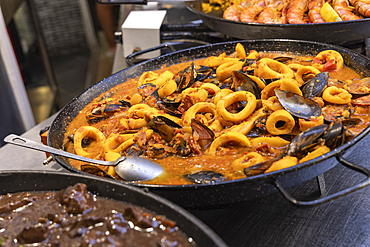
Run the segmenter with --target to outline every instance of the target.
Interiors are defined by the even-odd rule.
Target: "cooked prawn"
[[[263,10],[268,4],[267,0],[256,0],[255,3],[243,10],[239,15],[240,21],[245,22],[257,22],[257,17]]]
[[[257,19],[257,22],[261,23],[276,24],[287,24],[286,13],[287,15],[287,2],[283,0],[275,0],[274,2],[265,7],[265,8],[260,14]]]
[[[235,4],[230,6],[224,11],[223,16],[224,19],[235,21],[239,21],[239,16],[242,11],[253,4],[254,2],[254,0],[247,0],[237,4]]]
[[[292,0],[290,3],[289,8],[287,12],[287,19],[288,23],[293,24],[303,24],[307,23],[307,19],[304,16],[305,13],[308,9],[308,0]]]
[[[349,1],[347,0],[333,0],[333,7],[343,21],[354,20],[363,19],[360,17],[351,11],[355,10],[349,5]]]
[[[320,11],[325,2],[324,0],[309,0],[308,7],[309,11],[308,14],[309,18],[312,23],[323,23],[325,22],[321,16]]]
[[[350,0],[350,3],[354,6],[356,11],[360,14],[367,17],[370,17],[370,0]]]

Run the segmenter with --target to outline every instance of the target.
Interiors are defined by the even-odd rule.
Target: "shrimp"
[[[257,22],[261,23],[276,24],[287,24],[286,13],[287,15],[287,3],[283,0],[278,0],[268,5],[260,14],[257,19]]]
[[[235,21],[239,21],[239,16],[242,11],[253,4],[254,2],[254,0],[253,1],[249,0],[247,0],[237,4],[235,4],[230,6],[224,11],[223,16],[224,19]]]
[[[321,16],[320,11],[325,2],[324,0],[309,0],[308,6],[309,10],[308,14],[309,18],[312,23],[323,23],[325,22]]]
[[[254,4],[248,7],[241,12],[239,16],[241,22],[257,22],[256,17],[262,12],[264,8],[268,5],[267,0],[256,0]]]
[[[351,11],[353,11],[353,7],[350,7],[349,2],[348,0],[333,0],[333,7],[343,21],[354,20],[363,19],[360,17]]]
[[[355,8],[356,12],[366,17],[370,17],[370,0],[350,0],[350,2]]]
[[[307,21],[304,16],[305,13],[308,9],[308,0],[292,0],[289,6],[289,8],[287,12],[287,19],[288,23],[293,24],[303,24],[307,23]]]

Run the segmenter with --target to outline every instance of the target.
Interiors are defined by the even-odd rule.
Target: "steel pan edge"
[[[275,24],[253,23],[247,23],[227,20],[213,15],[207,14],[200,10],[201,0],[186,2],[186,5],[189,10],[198,15],[206,26],[213,30],[232,37],[242,39],[268,39],[281,38],[288,39],[307,40],[320,42],[340,44],[352,41],[358,41],[370,37],[370,18],[368,18],[352,21],[347,21],[323,23],[293,24]]]
[[[157,69],[162,65],[176,63],[183,59],[194,59],[219,53],[226,51],[233,51],[235,44],[239,42],[243,44],[247,50],[254,49],[260,51],[287,51],[296,52],[304,54],[314,54],[326,49],[333,49],[338,51],[343,54],[347,65],[353,66],[356,70],[365,72],[364,76],[370,76],[370,60],[362,55],[341,47],[334,45],[308,41],[277,39],[265,40],[243,40],[207,45],[176,52],[152,59],[121,71],[96,84],[74,99],[64,107],[54,120],[50,128],[48,135],[48,145],[58,148],[62,147],[62,141],[64,137],[64,131],[68,124],[86,104],[103,92],[129,78],[135,77],[147,70]],[[269,195],[278,191],[272,183],[275,178],[286,188],[292,187],[309,180],[327,171],[338,163],[333,155],[348,148],[353,145],[363,137],[369,130],[369,126],[367,129],[348,143],[325,155],[305,163],[279,171],[248,178],[222,182],[217,184],[207,185],[185,185],[181,186],[159,185],[134,184],[135,186],[148,189],[153,192],[166,198],[183,207],[189,208],[196,207],[204,207],[234,203],[240,202],[260,197]],[[54,159],[65,168],[71,171],[87,174],[70,166],[64,158],[53,155]],[[128,185],[129,183],[121,181]]]
[[[68,173],[48,171],[35,171],[0,171],[0,194],[13,193],[25,191],[57,191],[78,183],[84,183],[88,186],[88,190],[95,195],[107,198],[134,204],[163,215],[176,222],[180,229],[189,237],[193,238],[198,247],[207,247],[211,246],[218,247],[227,247],[224,241],[205,224],[190,213],[172,202],[150,192],[131,186],[126,185],[112,180],[108,180],[97,177],[74,173]]]

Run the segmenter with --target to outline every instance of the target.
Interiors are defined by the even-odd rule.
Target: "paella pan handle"
[[[294,204],[301,207],[306,207],[317,206],[338,198],[342,197],[353,192],[365,187],[370,184],[370,171],[367,169],[358,165],[352,163],[346,160],[339,154],[335,155],[339,163],[351,169],[359,172],[362,173],[367,176],[367,178],[361,182],[353,186],[343,190],[324,197],[319,198],[311,201],[300,201],[296,199],[290,194],[287,191],[277,180],[273,181],[278,190],[283,194],[285,198]]]
[[[132,59],[140,55],[151,52],[157,50],[161,49],[166,48],[170,49],[173,53],[174,52],[177,50],[173,46],[167,43],[163,43],[158,46],[153,47],[143,50],[135,52],[129,55],[125,58],[126,63],[130,66],[136,65],[134,64],[136,63],[132,61]]]

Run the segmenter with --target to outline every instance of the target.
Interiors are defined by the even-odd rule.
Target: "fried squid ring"
[[[237,60],[239,61],[233,62],[224,63],[217,67],[216,72],[217,79],[221,81],[226,80],[226,79],[231,77],[232,73],[232,71],[236,70],[237,71],[241,70],[245,62]]]
[[[281,78],[290,78],[290,79],[294,78],[294,72],[286,65],[282,63],[272,59],[268,58],[261,58],[257,63],[257,69],[255,75],[264,79]]]
[[[264,159],[259,153],[255,152],[249,152],[240,158],[233,161],[232,166],[232,168],[236,171],[243,173],[244,168],[246,168],[256,164],[264,162]]]
[[[339,70],[343,68],[344,63],[342,55],[338,52],[333,50],[327,50],[321,52],[316,56],[312,62],[312,66],[316,68],[321,71],[334,71]]]
[[[218,148],[231,141],[238,143],[238,145],[243,146],[247,146],[247,147],[251,146],[251,144],[248,138],[244,135],[238,132],[228,132],[216,138],[212,143],[209,149],[208,148],[208,153],[213,154],[216,152],[217,148]]]
[[[277,110],[269,115],[266,121],[266,128],[269,133],[273,135],[279,135],[286,134],[290,133],[293,129],[295,125],[295,121],[291,114],[288,112],[284,110]]]
[[[217,106],[217,113],[219,117],[228,121],[238,122],[241,121],[245,120],[247,117],[253,113],[256,107],[257,103],[256,98],[252,93],[245,91],[239,91],[227,95],[222,99],[218,101]],[[243,108],[243,110],[237,113],[232,113],[228,112],[226,108],[235,103],[240,101],[247,101],[247,105]]]
[[[351,102],[352,95],[347,91],[345,89],[339,88],[335,86],[329,86],[331,87],[327,87],[323,92],[322,97],[325,101],[336,104],[346,104]]]
[[[186,112],[183,118],[183,125],[186,126],[190,126],[191,124],[191,119],[194,118],[197,113],[203,112],[207,112],[213,114],[214,117],[216,114],[216,107],[214,104],[205,102],[199,102],[190,107]]]
[[[295,79],[298,83],[300,87],[301,86],[306,83],[305,82],[302,77],[304,76],[302,75],[312,74],[314,76],[320,73],[320,70],[312,66],[301,66],[297,71],[295,75]]]
[[[96,157],[100,155],[102,151],[102,146],[106,139],[106,138],[102,132],[98,129],[94,127],[90,126],[81,126],[74,134],[74,149],[77,155],[92,158]],[[86,137],[90,138],[94,140],[95,140],[96,146],[95,145],[92,151],[93,152],[88,152],[87,150],[82,147],[82,140]]]

